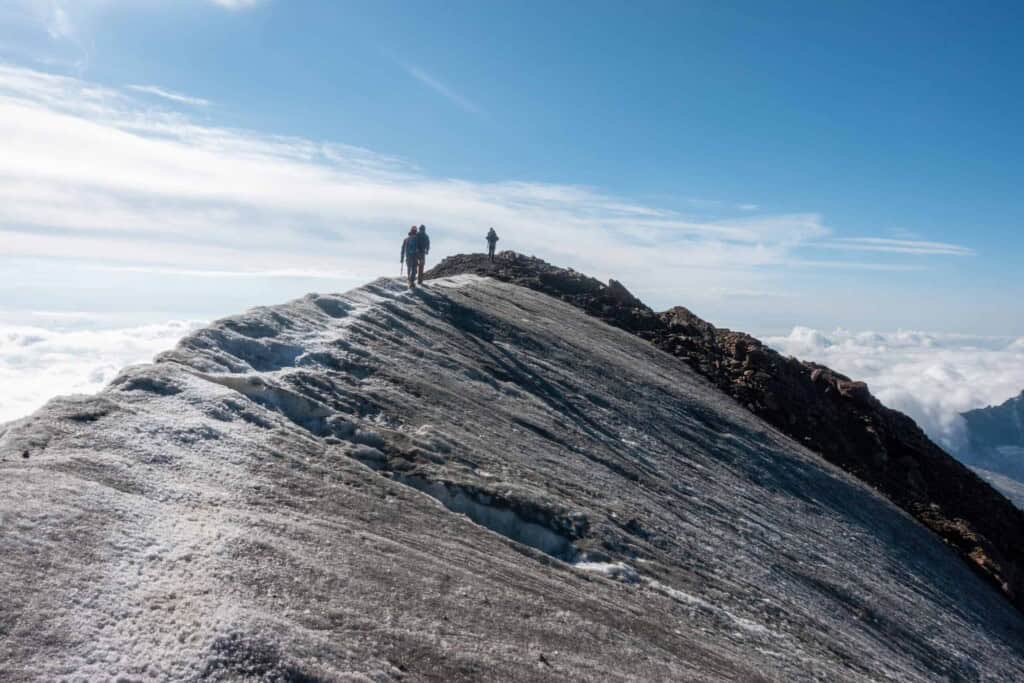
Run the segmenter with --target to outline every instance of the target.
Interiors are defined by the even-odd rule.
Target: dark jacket
[[[419,254],[428,254],[430,247],[430,238],[424,230],[417,233],[417,243],[418,241],[417,249]]]
[[[490,243],[496,243],[499,239],[496,232],[492,229],[487,233],[486,240]]]
[[[419,242],[418,235],[409,234],[405,239],[402,244],[400,255],[400,260],[404,261],[407,260],[411,261],[415,260],[419,251]]]

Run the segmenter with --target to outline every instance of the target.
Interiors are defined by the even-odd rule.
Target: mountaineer
[[[416,226],[412,226],[407,236],[402,244],[400,255],[400,263],[404,263],[408,274],[409,287],[414,289],[416,286],[416,277],[419,260],[419,239]]]
[[[494,261],[495,247],[499,238],[492,226],[486,235],[486,239],[488,243],[488,253],[489,259],[492,263]]]
[[[417,277],[418,283],[422,285],[426,256],[429,252],[430,248],[430,239],[427,234],[425,225],[420,225],[417,234]]]

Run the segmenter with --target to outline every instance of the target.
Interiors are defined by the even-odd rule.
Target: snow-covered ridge
[[[126,370],[101,395],[58,399],[33,416],[0,428],[0,680],[421,680],[579,680],[1012,679],[1024,676],[1024,619],[934,537],[872,491],[827,465],[735,404],[670,355],[540,293],[478,277],[461,275],[410,293],[398,281],[381,280],[344,295],[317,295],[225,319],[189,336],[155,363]]]

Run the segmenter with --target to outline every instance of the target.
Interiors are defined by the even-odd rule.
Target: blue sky
[[[424,222],[433,228],[436,254],[482,248],[482,235],[493,222],[506,246],[624,282],[654,306],[686,305],[714,322],[760,333],[786,332],[795,325],[1021,336],[1022,159],[1021,11],[1016,4],[819,2],[566,3],[145,0],[0,0],[0,134],[13,141],[0,165],[0,261],[8,276],[0,286],[0,314],[15,322],[43,311],[130,314],[142,319],[216,316],[318,290],[345,289],[380,275],[398,275],[394,255],[405,225]]]

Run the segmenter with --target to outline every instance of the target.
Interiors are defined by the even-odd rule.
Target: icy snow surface
[[[874,493],[766,426],[666,353],[537,292],[464,275],[412,292],[387,279],[342,295],[320,295],[226,319],[191,335],[155,363],[126,370],[98,396],[58,398],[31,417],[0,426],[0,681],[396,680],[1021,680],[1024,676],[1023,618],[929,533]]]

